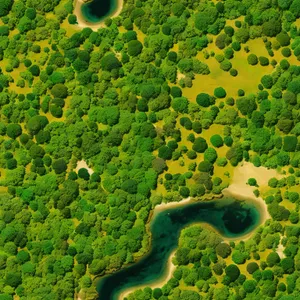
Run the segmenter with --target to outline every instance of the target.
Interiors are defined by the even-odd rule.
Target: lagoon
[[[262,223],[263,219],[261,215],[262,207],[251,199],[239,200],[223,197],[225,198],[203,202],[191,202],[182,206],[177,206],[160,211],[154,214],[150,223],[151,239],[151,249],[149,253],[137,262],[130,265],[117,272],[101,277],[97,284],[97,290],[99,295],[98,300],[118,300],[123,292],[131,288],[149,284],[156,282],[166,275],[168,260],[172,252],[177,248],[180,232],[183,228],[194,223],[206,223],[212,226],[223,238],[232,239],[236,239],[241,238],[252,232],[256,227]]]
[[[93,23],[97,23],[102,21],[106,18],[110,16],[117,10],[118,6],[119,5],[118,0],[93,0],[93,1],[86,3],[82,4],[81,9],[81,11],[82,15],[87,22]]]

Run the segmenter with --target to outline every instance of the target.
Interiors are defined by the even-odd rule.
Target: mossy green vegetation
[[[229,244],[231,252],[225,259],[216,253],[216,245],[206,243],[199,245],[196,236],[186,237],[184,231],[179,240],[179,253],[186,253],[187,264],[179,264],[170,281],[162,287],[135,292],[127,299],[244,299],[254,297],[284,299],[297,299],[299,271],[299,161],[300,27],[300,0],[256,1],[168,1],[164,0],[126,1],[119,16],[106,19],[101,28],[78,27],[73,0],[0,0],[0,280],[0,299],[73,299],[79,295],[83,300],[96,297],[94,278],[119,269],[141,257],[149,250],[148,220],[154,207],[163,202],[173,202],[189,196],[203,199],[218,195],[230,184],[236,167],[243,162],[278,170],[281,175],[270,179],[269,186],[262,186],[254,175],[244,181],[266,202],[271,219],[248,240]],[[93,171],[75,168],[83,159]],[[269,256],[276,251],[281,259]]]

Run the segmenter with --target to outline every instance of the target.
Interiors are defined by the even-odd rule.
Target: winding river
[[[121,293],[131,288],[158,282],[161,278],[165,277],[168,272],[167,264],[171,253],[177,248],[180,232],[183,228],[194,223],[205,222],[212,226],[219,234],[225,238],[237,239],[248,234],[263,222],[260,212],[262,209],[259,204],[249,199],[239,200],[225,197],[221,199],[205,202],[191,202],[184,205],[166,209],[155,213],[150,223],[150,229],[152,234],[151,245],[151,251],[136,263],[130,265],[119,271],[100,278],[97,284],[97,290],[99,295],[98,300],[119,300]]]

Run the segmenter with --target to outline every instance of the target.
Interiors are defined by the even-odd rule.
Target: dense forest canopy
[[[198,226],[185,229],[181,235],[175,261],[177,268],[171,280],[161,288],[139,290],[127,299],[189,299],[251,299],[255,297],[289,300],[299,298],[300,252],[299,248],[300,106],[300,0],[195,1],[191,0],[125,0],[119,17],[106,19],[97,31],[77,26],[73,0],[0,0],[0,290],[0,300],[21,299],[74,299],[80,291],[83,299],[95,299],[96,291],[93,281],[95,276],[119,269],[149,250],[149,233],[146,226],[151,212],[157,204],[193,197],[218,196],[230,182],[234,167],[243,161],[281,171],[282,177],[270,179],[268,190],[261,191],[254,177],[249,179],[248,184],[257,187],[254,194],[263,196],[272,218],[246,242],[220,243],[220,237]],[[76,170],[78,161],[86,161],[93,172],[84,167]],[[284,256],[279,257],[276,250],[280,242],[284,247]]]

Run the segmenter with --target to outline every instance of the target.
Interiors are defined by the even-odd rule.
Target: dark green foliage
[[[255,280],[247,280],[243,283],[243,287],[244,289],[247,293],[252,293],[255,289],[257,284]]]
[[[291,48],[286,47],[282,49],[281,52],[284,57],[290,57],[292,54],[291,50],[289,49]]]
[[[77,23],[77,16],[73,14],[72,14],[68,16],[68,23],[72,25]]]
[[[258,61],[258,59],[256,55],[254,54],[250,54],[247,59],[247,60],[249,64],[255,66],[253,65],[257,65]]]
[[[278,34],[280,33],[281,29],[281,22],[280,24],[279,20],[274,19],[270,19],[270,20],[264,23],[263,22],[262,30],[263,34],[269,37],[274,37]]]
[[[285,136],[283,140],[283,150],[287,152],[295,152],[297,145],[298,141],[296,136]]]
[[[172,158],[172,154],[173,152],[171,148],[170,150],[170,148],[166,146],[163,146],[159,148],[159,151],[158,156],[163,159],[168,160]]]
[[[255,178],[249,178],[247,183],[249,184],[247,185],[253,186],[257,186],[257,182]]]
[[[54,161],[53,160],[52,166],[56,174],[60,174],[64,172],[65,170],[66,172],[67,166],[65,160],[62,158],[59,159]]]
[[[136,56],[140,54],[143,48],[143,46],[141,42],[137,40],[133,40],[128,43],[128,54],[131,56]]]
[[[129,179],[125,181],[122,184],[122,189],[130,194],[134,194],[137,193],[137,183],[136,181],[132,179]]]
[[[22,281],[21,274],[13,272],[8,272],[5,279],[5,283],[10,286],[15,288],[19,286],[20,285]]]
[[[260,55],[259,60],[261,66],[268,66],[269,64],[269,59],[263,56],[261,56]]]
[[[195,139],[192,149],[197,152],[199,153],[203,153],[208,147],[208,146],[205,139],[200,137],[199,137]]]
[[[198,30],[205,32],[207,32],[209,25],[213,24],[217,18],[218,14],[217,9],[213,7],[207,7],[206,9],[199,13],[195,15],[195,25]]]
[[[184,198],[185,198],[189,197],[190,193],[190,192],[189,188],[185,187],[181,187],[179,191],[180,195]]]
[[[66,86],[63,84],[59,83],[55,85],[54,85],[52,89],[51,88],[51,93],[54,97],[61,98],[66,98],[68,95],[68,90]]]
[[[250,36],[249,35],[249,30],[246,28],[239,28],[235,33],[234,35],[236,39],[239,43],[246,43],[248,40]]]
[[[0,2],[0,17],[6,16],[10,10],[13,4],[13,0],[4,0]]]
[[[227,151],[226,156],[226,158],[230,161],[233,166],[235,166],[240,162],[242,161],[243,157],[243,151],[240,145],[234,145]]]
[[[231,247],[226,243],[221,243],[217,245],[216,249],[216,253],[223,258],[227,258],[231,253]]]
[[[8,124],[6,129],[6,133],[10,138],[14,139],[21,135],[22,133],[22,129],[20,125],[19,124],[11,123],[9,124]]]
[[[89,180],[90,176],[88,170],[84,168],[82,168],[78,170],[78,177],[83,179],[85,180]]]
[[[216,134],[212,136],[211,135],[210,142],[211,142],[213,146],[218,148],[223,146],[223,140],[221,136],[217,134]]]
[[[286,257],[281,260],[280,264],[285,274],[290,274],[294,272],[294,259],[290,257]]]
[[[269,267],[273,267],[273,266],[278,264],[280,262],[280,258],[277,252],[271,252],[267,257],[267,263]]]
[[[205,172],[209,173],[212,172],[213,168],[213,164],[212,164],[208,161],[204,161],[200,162],[198,166],[198,170],[201,172]]]
[[[283,46],[288,46],[290,43],[290,38],[288,34],[283,32],[279,33],[276,37],[277,41],[279,42],[280,46],[285,47]]]
[[[172,87],[170,92],[171,92],[172,97],[177,98],[182,96],[182,92],[180,88],[181,87],[174,86]]]
[[[228,265],[225,269],[225,272],[226,274],[229,278],[231,282],[235,281],[239,276],[240,275],[240,271],[238,267],[236,265],[232,264]]]
[[[204,93],[200,93],[199,95],[198,93],[196,100],[198,104],[199,105],[203,107],[207,107],[210,106],[211,102],[210,97],[208,94]]]
[[[300,235],[298,182],[300,177],[298,152],[299,120],[300,69],[294,60],[300,57],[299,34],[296,22],[300,14],[300,0],[256,1],[212,1],[197,3],[177,1],[146,1],[124,2],[121,17],[104,19],[105,26],[95,31],[88,27],[76,30],[77,17],[70,1],[48,0],[2,0],[0,4],[0,103],[1,169],[0,268],[1,286],[0,299],[73,299],[79,295],[84,298],[97,298],[92,278],[120,269],[148,250],[148,223],[157,204],[177,201],[189,197],[207,199],[222,194],[222,190],[231,182],[235,171],[225,167],[229,161],[234,167],[243,160],[272,169],[280,168],[281,176],[269,180],[269,188],[256,187],[255,196],[262,195],[267,205],[271,218],[246,241],[223,243],[218,235],[202,226],[190,226],[182,230],[174,262],[179,264],[171,280],[161,288],[144,288],[127,297],[131,299],[183,299],[188,300],[242,298],[298,299],[297,281],[299,268],[298,240]],[[223,83],[230,97],[226,98],[226,91],[210,84],[215,81],[222,85],[222,70],[230,73],[231,82]],[[74,172],[77,162],[86,159],[96,172],[89,175],[87,168]],[[286,258],[281,261],[276,252],[280,236]],[[251,71],[249,85],[238,77],[246,72],[243,67]],[[262,53],[255,45],[262,45],[270,55],[258,58],[255,54]],[[248,275],[243,265],[240,272],[231,264],[247,264]],[[248,184],[258,186],[253,177]],[[193,88],[199,96],[191,98]],[[212,68],[210,75],[206,60]],[[214,45],[221,50],[211,51]],[[288,59],[278,60],[281,54]],[[74,24],[66,31],[67,24]]]
[[[250,274],[252,274],[259,269],[259,267],[257,263],[255,262],[251,262],[247,264],[247,272]]]
[[[224,98],[226,97],[226,93],[225,89],[221,87],[217,87],[214,91],[214,93],[215,97],[220,98]]]
[[[242,114],[245,115],[251,114],[257,107],[257,105],[255,99],[252,95],[248,95],[250,96],[245,96],[241,98],[238,98],[236,102],[237,107]]]
[[[2,26],[0,26],[0,36],[8,36],[9,34],[9,27],[4,25]]]
[[[102,69],[108,71],[112,71],[114,69],[119,69],[121,66],[121,64],[119,60],[117,59],[113,53],[108,53],[110,54],[107,54],[100,60]]]

